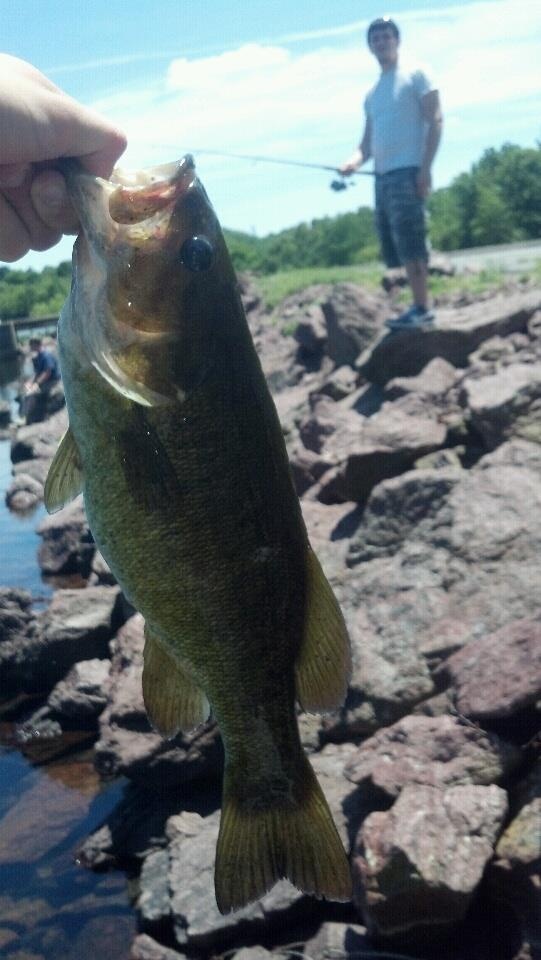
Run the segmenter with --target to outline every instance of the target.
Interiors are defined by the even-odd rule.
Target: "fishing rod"
[[[285,158],[270,157],[259,155],[247,155],[230,152],[211,149],[192,149],[189,153],[212,155],[237,159],[255,162],[259,162],[316,169],[328,171],[338,174],[341,179],[332,181],[330,186],[332,190],[339,191],[346,189],[349,185],[347,181],[351,175],[346,176],[341,172],[339,168],[329,165],[284,159]],[[352,176],[362,175],[367,176],[374,176],[374,171],[358,171],[352,171]]]

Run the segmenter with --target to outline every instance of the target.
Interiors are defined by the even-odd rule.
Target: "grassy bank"
[[[261,292],[265,305],[272,310],[286,297],[299,292],[309,286],[316,284],[332,284],[340,282],[352,282],[360,285],[369,290],[380,290],[384,269],[380,263],[376,262],[365,265],[337,267],[312,267],[278,272],[270,275],[255,278],[256,285]],[[429,285],[431,296],[437,298],[451,297],[463,293],[478,295],[491,290],[496,291],[506,286],[510,281],[525,280],[541,283],[541,259],[531,270],[512,273],[501,268],[487,268],[471,274],[464,273],[449,277],[437,276],[431,277]],[[397,293],[396,302],[409,301],[410,295],[406,288]]]

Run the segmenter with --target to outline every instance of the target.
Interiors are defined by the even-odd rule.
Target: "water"
[[[129,904],[125,876],[118,873],[94,874],[76,863],[77,847],[117,804],[123,789],[122,783],[103,786],[94,770],[91,751],[71,753],[46,764],[37,765],[15,747],[13,724],[0,722],[0,957],[15,960],[93,960],[96,955],[112,960],[128,960],[130,944],[136,931],[135,918]],[[50,596],[51,588],[42,581],[35,555],[40,540],[34,530],[45,512],[41,505],[30,515],[20,517],[9,512],[5,505],[5,492],[11,481],[10,442],[0,439],[0,586],[24,587],[38,600]]]

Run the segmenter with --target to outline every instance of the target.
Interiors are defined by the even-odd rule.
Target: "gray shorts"
[[[409,167],[391,171],[385,174],[376,175],[375,198],[376,202],[375,223],[380,242],[382,257],[388,267],[398,267],[407,262],[415,260],[428,260],[428,252],[426,238],[426,213],[424,200],[417,196],[416,187],[417,167]]]

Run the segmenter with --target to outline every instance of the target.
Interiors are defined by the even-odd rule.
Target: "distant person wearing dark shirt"
[[[33,353],[32,360],[34,371],[34,377],[25,384],[24,411],[25,419],[27,424],[38,422],[44,418],[47,397],[55,385],[60,379],[60,371],[57,357],[50,351],[45,349],[40,338],[30,338],[30,348]]]

